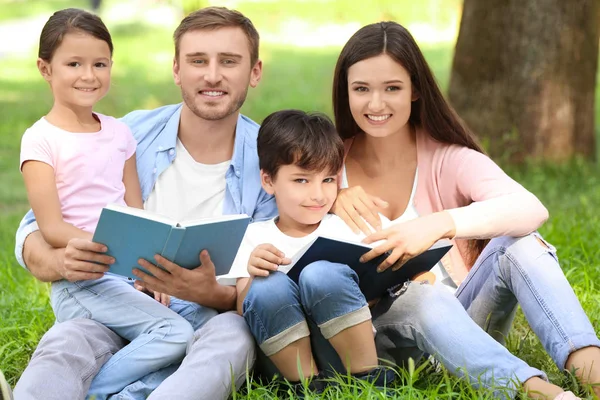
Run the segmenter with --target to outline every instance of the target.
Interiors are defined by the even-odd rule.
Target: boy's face
[[[318,224],[330,210],[337,196],[338,188],[337,175],[332,174],[328,171],[307,171],[293,164],[281,166],[276,175],[272,177],[261,170],[262,185],[266,192],[275,196],[279,214],[279,221],[284,224],[298,227]]]
[[[261,77],[263,63],[259,60],[252,66],[248,39],[241,28],[233,27],[224,27],[213,30],[199,30],[187,32],[181,37],[179,47],[179,57],[174,62],[173,70],[175,82],[180,87],[185,105],[197,116],[206,120],[221,120],[237,112],[243,104],[246,98],[248,87],[256,87]]]

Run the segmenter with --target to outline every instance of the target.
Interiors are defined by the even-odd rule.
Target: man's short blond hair
[[[177,61],[179,58],[179,47],[181,38],[185,33],[198,30],[213,30],[226,27],[236,27],[241,28],[248,40],[252,66],[256,63],[259,57],[259,35],[251,20],[238,11],[228,9],[224,7],[206,7],[191,13],[183,19],[175,31],[173,36],[175,44],[175,56]]]

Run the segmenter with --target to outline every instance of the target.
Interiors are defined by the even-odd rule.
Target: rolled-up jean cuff
[[[371,313],[368,305],[359,309],[338,317],[336,317],[322,324],[318,325],[324,338],[329,339],[346,329],[371,319]]]
[[[275,354],[297,340],[310,336],[310,333],[308,325],[306,321],[302,321],[288,328],[276,335],[268,339],[261,344],[259,346],[265,355],[269,357]]]
[[[560,370],[564,370],[568,359],[571,353],[578,350],[588,347],[600,347],[600,340],[595,334],[590,332],[574,336],[570,336],[568,341],[564,342],[562,346],[558,349],[556,353],[556,357],[555,361],[557,366]]]

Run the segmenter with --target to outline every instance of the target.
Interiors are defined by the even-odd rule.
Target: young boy
[[[304,269],[297,285],[286,274],[293,255],[319,235],[355,240],[360,240],[342,220],[329,212],[337,196],[338,188],[337,176],[343,165],[344,152],[343,144],[332,123],[326,116],[294,110],[284,110],[272,114],[265,119],[259,131],[257,142],[262,186],[266,192],[275,196],[279,214],[276,218],[249,226],[229,276],[237,278],[238,303],[237,310],[245,318],[261,350],[272,362],[283,377],[300,388],[301,381],[319,375],[319,370],[337,362],[329,360],[315,362],[309,335],[320,335],[329,341],[345,367],[353,376],[371,381],[378,386],[383,386],[394,378],[394,371],[379,369],[369,307],[358,286],[358,276],[349,266],[322,261],[311,264]],[[312,388],[319,389],[320,380],[313,380]],[[323,355],[320,348],[315,354]]]

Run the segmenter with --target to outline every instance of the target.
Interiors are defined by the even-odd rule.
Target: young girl
[[[93,107],[109,90],[113,47],[110,34],[99,17],[81,10],[67,9],[54,13],[42,30],[37,65],[41,74],[49,84],[55,100],[51,111],[26,131],[22,139],[21,168],[31,206],[44,239],[53,247],[65,247],[72,238],[91,239],[103,207],[112,202],[142,208],[142,202],[135,162],[136,142],[127,126],[113,118],[92,111]],[[154,294],[164,305],[136,289],[123,278],[109,274],[99,279],[71,282],[64,280],[52,283],[51,305],[59,322],[75,318],[91,318],[105,325],[131,342],[106,363],[92,382],[89,393],[99,399],[104,399],[149,373],[181,360],[193,336],[193,329],[185,319],[168,308],[168,296]]]
[[[386,241],[364,256],[364,262],[387,251],[393,252],[379,268],[383,270],[396,261],[405,261],[419,254],[440,238],[451,239],[456,245],[435,269],[438,285],[409,284],[394,298],[384,299],[373,309],[379,356],[399,360],[405,349],[413,355],[424,352],[435,355],[448,369],[485,385],[500,381],[518,390],[514,377],[533,398],[575,398],[573,394],[547,382],[545,375],[513,356],[479,327],[485,327],[497,340],[506,335],[516,308],[520,304],[531,326],[560,369],[574,369],[584,383],[600,383],[600,342],[559,266],[554,249],[535,230],[547,219],[547,211],[537,198],[508,176],[487,157],[444,99],[420,50],[407,30],[392,21],[364,26],[347,42],[338,59],[333,85],[333,105],[338,131],[345,141],[346,155],[342,188],[333,211],[355,229],[369,231],[360,214],[375,228],[380,228],[380,217],[398,222],[394,226],[371,234],[365,242]],[[455,298],[446,288],[456,292]]]

